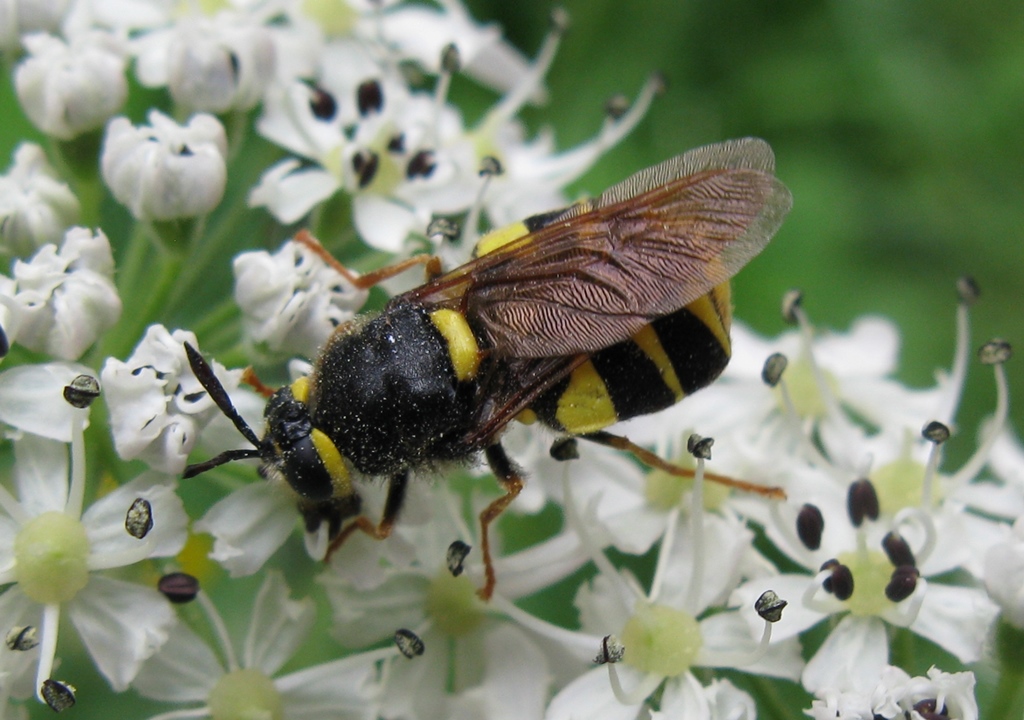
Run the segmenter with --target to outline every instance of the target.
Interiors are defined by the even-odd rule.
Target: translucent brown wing
[[[575,206],[546,225],[410,293],[426,303],[457,299],[469,319],[486,335],[493,352],[502,357],[535,358],[590,353],[625,339],[656,318],[674,312],[730,278],[767,244],[793,203],[789,191],[774,176],[774,156],[763,140],[748,138],[699,148],[638,173],[603,193],[596,201]]]

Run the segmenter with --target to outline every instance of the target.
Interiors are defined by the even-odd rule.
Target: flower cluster
[[[662,84],[652,77],[630,102],[614,101],[594,138],[559,152],[551,132],[528,133],[519,111],[546,98],[545,80],[568,22],[559,10],[535,58],[527,58],[455,0],[427,4],[385,0],[192,3],[65,1],[9,4],[0,14],[0,48],[12,61],[11,81],[23,114],[52,144],[21,143],[0,183],[0,249],[11,265],[0,281],[0,619],[0,718],[69,709],[104,715],[103,693],[131,693],[171,708],[155,717],[366,718],[755,718],[769,695],[814,718],[978,718],[971,667],[991,654],[995,623],[1024,627],[1024,449],[1008,424],[1007,343],[992,339],[978,354],[995,376],[997,405],[972,446],[956,420],[970,363],[970,309],[979,295],[972,281],[961,280],[954,361],[929,389],[910,389],[897,380],[899,333],[885,318],[863,317],[845,335],[815,329],[795,293],[783,305],[794,331],[766,340],[738,323],[720,341],[733,360],[718,383],[660,414],[629,420],[612,442],[556,442],[534,425],[511,423],[502,446],[529,481],[509,510],[534,543],[476,521],[505,509],[471,468],[443,468],[453,482],[353,479],[321,444],[315,450],[347,505],[326,507],[299,496],[267,457],[263,415],[309,391],[310,362],[333,336],[360,327],[363,306],[401,288],[412,273],[375,272],[364,260],[384,253],[400,268],[465,262],[480,230],[568,205],[567,188],[640,122]],[[474,122],[448,96],[454,78],[465,75],[496,99]],[[349,217],[355,233],[335,249],[367,274],[347,270],[295,222],[321,230]],[[160,101],[138,126],[119,112],[143,90]],[[293,383],[276,396],[246,366],[255,362]],[[919,636],[949,673],[907,656]],[[88,685],[81,662],[60,663],[63,655],[93,663],[111,689]],[[965,459],[952,469],[942,455],[955,442]],[[200,347],[216,350],[220,362],[198,360]],[[233,294],[218,281],[234,269]]]

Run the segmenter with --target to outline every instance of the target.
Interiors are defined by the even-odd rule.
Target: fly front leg
[[[490,526],[522,491],[524,482],[521,472],[515,467],[499,442],[485,448],[485,456],[488,464],[506,494],[491,502],[480,514],[481,534],[481,543],[485,574],[485,585],[476,592],[480,598],[487,601],[491,598],[496,584],[496,578],[490,546],[489,533]]]
[[[402,472],[390,478],[388,482],[388,491],[383,512],[380,520],[376,523],[365,515],[359,515],[332,540],[323,559],[327,562],[340,547],[354,532],[358,530],[377,540],[383,540],[390,536],[394,525],[404,505],[408,486],[409,477],[407,472]]]

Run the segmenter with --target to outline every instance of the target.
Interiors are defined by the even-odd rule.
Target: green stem
[[[996,644],[1000,670],[998,682],[991,696],[989,708],[982,710],[981,717],[992,718],[1019,718],[1024,710],[1024,632],[1013,627],[1002,621],[996,631]]]
[[[162,252],[155,255],[159,267],[155,281],[146,284],[146,288],[129,287],[130,294],[122,294],[125,299],[138,303],[135,307],[127,307],[119,325],[119,332],[108,334],[102,348],[103,357],[109,356],[124,358],[128,356],[146,328],[161,316],[167,304],[167,300],[174,288],[185,260],[182,255]],[[136,250],[133,249],[128,256],[131,261]],[[147,277],[153,276],[147,272]]]

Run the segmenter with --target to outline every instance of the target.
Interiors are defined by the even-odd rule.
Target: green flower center
[[[241,669],[226,674],[220,678],[210,693],[208,700],[212,720],[283,720],[285,715],[281,696],[271,679],[258,670],[252,669]]]
[[[85,529],[79,520],[61,512],[50,511],[33,518],[20,529],[14,542],[15,569],[18,583],[24,593],[33,601],[44,604],[57,604],[69,601],[87,584],[89,576],[88,565],[89,543]]]
[[[785,383],[795,410],[799,417],[821,419],[827,414],[828,406],[821,392],[815,377],[813,366],[804,353],[800,358],[789,364],[784,375]],[[838,385],[834,377],[822,369],[821,371],[825,378],[825,382],[830,392],[837,394]],[[784,408],[781,395],[781,389],[777,387],[772,391],[776,393],[776,400],[779,407]]]
[[[676,476],[657,469],[648,473],[645,479],[645,499],[655,508],[667,511],[679,506],[692,491],[693,479]],[[723,506],[730,495],[729,487],[716,482],[705,482],[702,495],[704,510],[713,511]],[[692,457],[689,462],[685,460],[676,460],[675,464],[685,467],[692,467]]]
[[[625,649],[624,662],[644,672],[667,677],[675,677],[688,671],[695,662],[703,642],[698,623],[693,616],[680,610],[658,605],[646,605],[639,607],[627,623],[621,634],[620,640]]]
[[[428,616],[432,618],[436,627],[442,632],[453,637],[469,634],[477,628],[484,618],[482,605],[477,596],[474,584],[465,576],[456,577],[444,570],[432,580],[427,592],[426,607]]]
[[[851,613],[858,616],[877,616],[892,606],[892,602],[885,597],[885,589],[890,581],[894,567],[885,554],[880,551],[871,551],[843,554],[837,557],[838,561],[849,568],[853,576],[854,592],[846,603]]]
[[[303,0],[302,9],[305,14],[320,26],[327,37],[340,37],[350,35],[358,19],[358,14],[349,3],[342,0]]]

